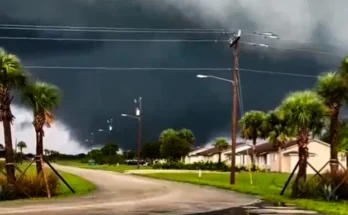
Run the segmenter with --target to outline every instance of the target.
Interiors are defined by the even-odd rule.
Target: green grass
[[[284,202],[285,203],[294,204],[304,209],[313,210],[326,214],[330,214],[343,215],[347,214],[348,208],[348,202],[329,202],[316,200],[302,199],[291,199],[287,197],[290,191],[290,186],[287,190],[285,196],[280,196],[279,194],[289,175],[288,174],[272,173],[252,173],[253,185],[250,184],[250,180],[249,173],[238,173],[236,176],[236,184],[232,186],[229,183],[229,174],[227,173],[220,174],[208,173],[203,173],[201,178],[199,178],[197,173],[153,173],[149,174],[140,174],[143,176],[155,178],[182,182],[186,182],[195,184],[211,186],[219,188],[226,189],[248,194],[257,195],[263,198],[264,200],[276,203]]]
[[[104,170],[118,172],[122,173],[128,170],[133,170],[137,168],[137,166],[135,165],[124,165],[122,164],[118,166],[116,165],[110,165],[110,166],[107,164],[101,165],[97,165],[91,166],[87,163],[82,163],[78,161],[58,161],[57,164],[62,165],[77,167],[81,168],[92,169]],[[151,167],[147,166],[141,166],[140,169],[151,169]]]
[[[55,197],[79,196],[84,195],[92,192],[96,189],[94,184],[78,176],[68,173],[60,171],[59,172],[61,175],[70,186],[74,189],[75,193],[72,193],[68,187],[59,179],[58,194],[59,195]],[[27,170],[26,174],[36,174],[36,169],[35,165],[33,165]],[[19,167],[22,171],[30,164],[26,162],[21,165],[19,165]],[[48,166],[45,168],[49,168]]]

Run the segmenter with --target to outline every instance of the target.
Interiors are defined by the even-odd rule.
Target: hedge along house
[[[274,145],[268,142],[260,144],[255,147],[256,159],[256,165],[262,168],[268,169],[273,172],[277,172],[280,170],[284,173],[291,173],[294,168],[299,160],[298,153],[298,148],[296,140],[290,140],[281,148],[280,159],[278,149]],[[324,142],[317,139],[309,139],[308,150],[309,154],[308,161],[316,170],[320,170],[330,159],[330,145]],[[346,169],[347,163],[345,153],[339,153],[339,161]],[[252,149],[250,148],[240,152],[240,154],[244,156],[248,154],[251,155]],[[315,174],[314,170],[308,166],[307,171],[308,174]],[[320,172],[322,173],[330,169],[329,164]],[[250,162],[250,156],[248,156],[248,165]]]
[[[211,146],[209,147],[205,147],[194,150],[189,153],[184,159],[185,163],[190,164],[197,162],[210,162],[217,163],[219,159],[219,149]],[[241,163],[242,159],[238,153],[248,148],[250,148],[251,147],[242,142],[238,142],[240,143],[237,143],[236,152],[236,165],[241,165]],[[221,162],[224,162],[229,165],[231,162],[231,145],[229,145],[229,147],[221,152]]]

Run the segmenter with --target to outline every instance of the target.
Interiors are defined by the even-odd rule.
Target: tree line
[[[255,165],[255,147],[257,138],[268,138],[273,145],[278,148],[280,153],[286,142],[291,138],[296,138],[299,155],[299,168],[292,195],[297,196],[300,181],[306,181],[308,150],[308,146],[310,137],[324,138],[330,145],[331,156],[330,169],[333,174],[338,171],[338,151],[347,151],[348,147],[348,126],[347,121],[341,120],[339,117],[341,109],[348,101],[348,56],[342,60],[339,71],[329,72],[319,75],[314,89],[312,89],[290,93],[285,97],[278,107],[271,111],[267,112],[253,110],[245,113],[240,120],[242,138],[243,137],[253,142],[253,150],[251,158],[253,165]]]
[[[31,79],[30,74],[23,66],[20,60],[16,55],[9,53],[3,49],[0,48],[0,120],[3,125],[5,151],[6,169],[7,183],[9,187],[14,187],[16,179],[15,174],[14,157],[11,125],[15,118],[11,110],[11,106],[15,94],[21,97],[23,104],[32,110],[33,114],[33,124],[36,135],[36,156],[43,156],[43,148],[44,126],[50,127],[54,120],[53,110],[57,108],[61,101],[61,92],[58,87],[49,83]],[[36,165],[37,174],[40,175],[42,171],[41,161],[37,158]]]

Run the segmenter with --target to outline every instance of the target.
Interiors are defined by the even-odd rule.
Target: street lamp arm
[[[232,83],[234,86],[234,82],[231,80],[219,77],[215,76],[206,76],[209,78],[215,79],[223,81]]]
[[[121,114],[122,117],[126,117],[133,118],[139,120],[140,118],[140,117],[127,114]]]

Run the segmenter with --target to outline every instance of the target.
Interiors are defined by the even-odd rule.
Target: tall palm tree
[[[266,115],[264,112],[260,111],[248,111],[250,112],[246,112],[239,122],[241,126],[241,134],[243,138],[247,139],[252,141],[253,146],[251,156],[251,160],[253,168],[255,168],[255,159],[256,161],[255,154],[255,150],[256,142],[258,138],[265,138],[265,134],[263,128],[263,123],[265,119]]]
[[[330,136],[329,140],[331,151],[331,161],[338,160],[338,151],[337,146],[338,142],[338,137],[339,117],[340,109],[345,100],[348,100],[348,85],[346,85],[342,76],[338,75],[334,72],[330,72],[322,75],[318,76],[318,80],[316,88],[317,93],[324,99],[325,105],[329,108],[330,124],[329,128]],[[330,162],[331,172],[338,172],[338,162]]]
[[[10,164],[14,164],[14,159],[12,139],[11,130],[11,124],[14,118],[11,109],[11,105],[13,97],[11,94],[11,90],[13,89],[17,90],[25,87],[27,83],[28,77],[27,73],[25,73],[22,65],[19,59],[15,55],[8,53],[4,50],[0,48],[0,120],[3,124],[4,133],[5,151],[5,155],[6,163]],[[6,165],[7,177],[7,182],[9,186],[14,186],[15,182],[15,169],[14,165]]]
[[[306,181],[307,168],[308,148],[309,139],[310,135],[315,135],[320,134],[324,126],[325,122],[325,118],[327,115],[327,109],[323,100],[317,93],[307,90],[309,91],[297,92],[292,93],[285,98],[280,105],[278,114],[280,118],[287,121],[286,125],[289,130],[296,135],[298,147],[299,165],[299,169],[295,181],[292,194],[294,198],[297,196],[299,189],[299,184],[300,180]]]
[[[61,94],[59,89],[55,86],[44,82],[36,82],[34,83],[30,83],[23,91],[23,101],[27,104],[33,109],[34,119],[33,124],[35,128],[36,136],[36,155],[43,156],[43,142],[44,132],[43,127],[45,126],[50,127],[51,123],[53,122],[54,118],[51,112],[53,109],[57,108],[60,103],[61,98]],[[36,164],[37,173],[38,175],[42,172],[42,168],[40,160],[36,160]]]
[[[221,157],[222,151],[226,150],[228,147],[229,146],[228,143],[225,138],[219,137],[221,138],[217,138],[214,143],[213,146],[219,150],[219,154],[218,163],[221,163]]]
[[[286,119],[280,119],[277,113],[277,110],[274,111],[270,111],[265,118],[263,125],[263,128],[265,133],[268,137],[269,138],[269,142],[274,146],[278,148],[278,171],[282,173],[282,156],[281,152],[282,148],[285,144],[289,136],[289,131],[286,126]]]
[[[17,144],[17,146],[20,150],[20,162],[22,165],[23,157],[23,149],[26,148],[27,148],[27,146],[25,142],[23,141],[19,141]]]

